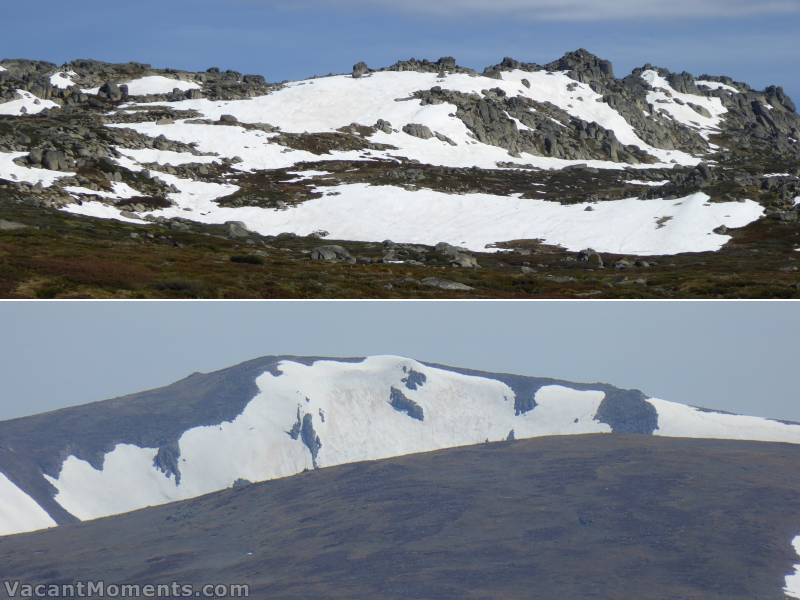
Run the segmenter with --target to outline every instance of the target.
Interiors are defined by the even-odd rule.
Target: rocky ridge
[[[779,86],[758,90],[728,77],[674,73],[648,64],[619,79],[610,63],[582,49],[543,65],[506,58],[480,72],[461,66],[450,56],[435,61],[410,59],[377,70],[361,62],[344,78],[368,87],[350,92],[356,103],[367,102],[370,83],[388,75],[426,76],[425,83],[388,102],[384,117],[358,117],[334,128],[292,125],[267,111],[253,118],[245,110],[263,100],[328,84],[335,76],[271,84],[262,77],[212,68],[200,73],[157,68],[137,63],[113,64],[81,59],[62,65],[26,60],[0,60],[0,162],[0,196],[6,201],[190,230],[200,222],[223,225],[232,240],[268,241],[281,231],[268,232],[234,211],[256,208],[281,215],[311,202],[332,200],[363,184],[379,190],[434,191],[457,197],[476,194],[583,205],[588,213],[607,203],[628,198],[681,200],[700,192],[712,203],[757,201],[770,221],[794,228],[800,214],[800,121],[794,103]],[[419,243],[389,233],[394,245],[385,245],[383,264],[444,264],[473,268],[480,264],[458,237],[443,237]],[[192,185],[214,191],[208,210],[234,209],[230,215],[205,222],[192,207]],[[447,122],[389,116],[407,105],[446,116]],[[190,126],[200,135],[235,140],[243,152],[215,146],[181,131]],[[361,258],[324,250],[308,252],[309,259],[350,263]],[[543,240],[535,238],[497,239],[491,246],[518,249]],[[266,158],[259,167],[248,152],[251,139],[263,145]],[[589,246],[575,259],[628,251]],[[323,238],[332,236],[322,224],[298,235]],[[729,236],[737,226],[721,223],[712,233]],[[657,219],[655,230],[672,227],[672,216]],[[335,235],[331,239],[378,242],[385,237],[349,238]],[[207,101],[219,102],[228,112],[209,112]],[[587,263],[603,269],[603,259],[590,258]],[[457,250],[441,252],[436,241]],[[482,153],[491,158],[470,162]],[[548,85],[559,92],[548,96]]]

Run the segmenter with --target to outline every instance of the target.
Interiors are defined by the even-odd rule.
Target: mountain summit
[[[335,359],[289,357],[265,357],[209,374],[196,373],[170,386],[129,396],[0,423],[0,533],[10,534],[112,515],[325,467],[475,444],[545,436],[589,434],[630,434],[800,443],[800,424],[726,414],[650,398],[638,390],[624,390],[605,384],[579,384],[552,379],[492,373],[434,365],[392,355],[365,358]]]

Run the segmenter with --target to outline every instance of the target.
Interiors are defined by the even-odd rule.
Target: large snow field
[[[343,75],[294,82],[270,94],[246,100],[220,101],[201,99],[169,103],[176,109],[195,109],[208,118],[217,119],[224,114],[231,114],[244,123],[268,123],[288,132],[331,132],[353,123],[372,125],[380,119],[389,121],[395,130],[392,134],[377,132],[370,140],[400,147],[402,155],[432,164],[455,166],[492,166],[499,161],[530,163],[547,168],[557,168],[586,161],[562,161],[529,155],[514,159],[504,150],[476,142],[464,123],[455,116],[456,106],[447,103],[423,106],[411,94],[437,86],[462,93],[479,94],[484,90],[498,87],[511,96],[522,96],[541,102],[550,102],[574,116],[600,125],[614,131],[621,143],[638,147],[659,160],[663,167],[675,163],[693,165],[701,160],[679,151],[658,149],[643,142],[622,116],[607,104],[587,85],[579,83],[562,73],[513,71],[502,73],[503,80],[465,74],[451,74],[441,80],[435,73],[401,72],[380,72],[358,79]],[[453,140],[457,147],[438,140],[420,140],[402,132],[402,127],[410,123],[423,124]],[[604,161],[591,161],[591,165],[603,168],[622,168],[624,164]],[[171,138],[169,128],[156,130]],[[521,82],[524,78],[530,82],[530,89]]]
[[[357,364],[323,360],[308,366],[286,360],[280,364],[281,376],[265,373],[257,379],[259,393],[234,421],[187,430],[180,439],[180,486],[152,465],[158,449],[121,444],[106,456],[102,471],[94,469],[90,464],[71,455],[64,463],[59,478],[46,477],[59,490],[56,499],[64,508],[81,519],[90,519],[195,496],[232,486],[237,479],[260,481],[292,475],[314,467],[312,456],[300,437],[294,439],[288,434],[299,418],[309,414],[322,445],[316,460],[319,467],[505,439],[513,429],[517,438],[547,435],[611,432],[608,426],[593,419],[605,394],[553,386],[542,388],[535,397],[538,407],[523,416],[515,416],[514,392],[501,382],[425,366],[410,359],[378,356]],[[393,387],[422,408],[425,420],[419,421],[389,405]],[[413,391],[402,382],[411,369],[426,375],[426,382]]]
[[[563,205],[558,202],[483,194],[454,195],[430,190],[411,191],[398,187],[355,184],[316,188],[325,195],[282,210],[257,207],[221,207],[214,200],[235,192],[236,186],[183,179],[151,170],[151,174],[181,191],[168,195],[174,206],[153,211],[152,216],[182,217],[209,224],[219,224],[229,221],[242,221],[252,230],[262,235],[275,235],[285,232],[308,235],[321,229],[329,232],[331,238],[364,241],[391,239],[398,242],[433,245],[444,241],[476,251],[494,251],[487,245],[518,239],[538,239],[576,252],[589,247],[602,252],[642,255],[661,255],[719,250],[731,237],[712,232],[721,225],[734,228],[746,225],[762,216],[763,208],[754,201],[709,203],[709,197],[701,193],[674,200],[649,200],[631,199]],[[64,210],[99,217],[98,210],[113,217],[114,207],[95,206],[85,202],[83,206],[69,206]],[[123,160],[122,164],[138,167]]]
[[[548,435],[610,433],[611,427],[594,419],[605,393],[598,391],[580,391],[556,385],[542,387],[535,393],[536,408],[522,415],[515,415],[514,391],[500,381],[427,366],[411,359],[376,355],[356,364],[325,360],[306,365],[287,360],[278,364],[279,376],[267,371],[257,378],[258,393],[233,421],[187,430],[179,439],[181,484],[152,465],[158,450],[122,444],[106,455],[101,471],[73,455],[65,460],[58,478],[46,477],[58,489],[56,500],[67,510],[83,520],[193,497],[233,485],[237,480],[262,481],[291,475],[309,469],[459,446],[506,439],[512,430],[517,439]],[[650,401],[658,413],[659,436],[746,439],[800,443],[800,427],[757,418],[706,412],[655,399]],[[303,440],[299,425],[309,419],[314,435],[321,443],[315,459]],[[392,395],[398,391],[422,411],[422,419],[411,417],[406,408],[391,406]],[[412,371],[425,375],[425,381],[410,390],[404,381]]]
[[[31,498],[21,490],[2,473],[0,473],[0,536],[49,528],[56,526],[55,521]]]

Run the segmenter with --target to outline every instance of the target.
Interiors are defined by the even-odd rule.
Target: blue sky
[[[60,63],[73,58],[94,58],[112,61],[135,61],[195,70],[213,66],[263,74],[273,81],[346,70],[360,59],[381,67],[401,58],[454,55],[462,65],[483,68],[507,55],[543,64],[581,46],[613,61],[618,75],[649,62],[675,70],[730,75],[760,88],[772,83],[781,85],[794,97],[800,100],[800,44],[796,43],[800,25],[800,0],[435,0],[171,0],[130,2],[41,0],[37,2],[3,2],[3,35],[0,39],[0,57],[31,57]]]
[[[694,405],[741,413],[800,421],[797,369],[797,341],[800,337],[800,303],[729,302],[638,302],[604,303],[582,302],[89,302],[0,302],[0,382],[0,420],[167,385],[194,372],[220,369],[259,356],[274,354],[353,356],[392,354],[456,366],[590,382],[604,381],[626,388],[638,388],[653,396]]]

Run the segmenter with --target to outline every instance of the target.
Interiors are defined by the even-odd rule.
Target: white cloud
[[[561,20],[566,21],[623,19],[737,17],[790,13],[800,13],[800,0],[434,0],[404,0],[400,2],[393,0],[293,0],[292,5],[304,5],[325,4],[340,7],[345,5],[377,8],[444,16],[500,13],[537,20]]]

